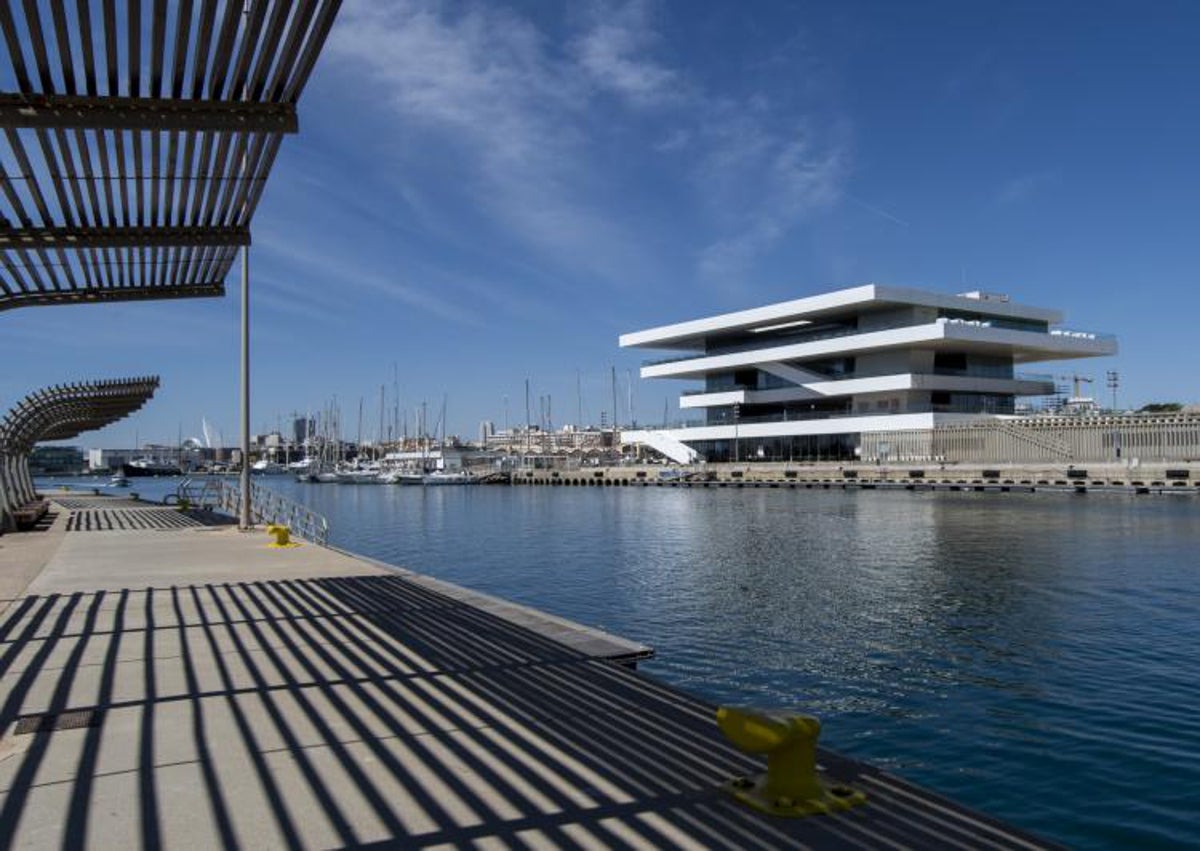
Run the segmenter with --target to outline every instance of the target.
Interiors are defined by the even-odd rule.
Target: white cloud
[[[701,251],[698,266],[701,277],[726,286],[738,284],[757,257],[772,247],[807,216],[817,210],[831,206],[840,199],[847,170],[848,147],[840,142],[819,142],[811,131],[799,130],[790,137],[784,136],[755,121],[747,121],[713,153],[710,179],[716,183],[711,192],[713,199],[730,207],[730,216],[741,220],[731,234],[713,242]]]
[[[534,21],[505,8],[484,4],[449,5],[427,0],[400,0],[347,6],[330,40],[330,56],[348,66],[395,113],[399,153],[419,164],[420,146],[432,142],[460,160],[461,178],[455,189],[500,231],[532,248],[544,273],[553,268],[565,285],[585,279],[619,287],[681,273],[661,268],[661,253],[648,251],[646,237],[613,202],[612,187],[629,178],[624,160],[603,147],[620,135],[620,143],[679,158],[680,173],[690,173],[699,204],[692,213],[711,217],[709,236],[688,236],[701,259],[696,271],[709,278],[733,275],[779,242],[806,213],[836,201],[849,157],[841,127],[818,135],[794,105],[775,103],[755,90],[735,96],[704,91],[686,72],[653,54],[661,43],[644,2],[592,7],[574,32],[556,44]]]
[[[661,153],[671,153],[682,150],[688,146],[692,139],[693,135],[691,131],[683,128],[677,128],[661,139],[653,145],[654,149]]]
[[[642,55],[660,38],[649,25],[646,3],[630,2],[594,17],[592,27],[574,43],[574,52],[580,66],[596,84],[621,96],[637,106],[656,105],[679,100],[685,96],[686,89],[680,73]]]

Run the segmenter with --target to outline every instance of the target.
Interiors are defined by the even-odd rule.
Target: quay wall
[[[1032,491],[1040,490],[1097,491],[1127,491],[1133,493],[1159,493],[1200,494],[1200,462],[1131,464],[960,464],[939,462],[930,464],[859,464],[713,463],[689,466],[631,465],[555,470],[523,470],[512,473],[511,482],[514,486],[665,487],[817,487]]]

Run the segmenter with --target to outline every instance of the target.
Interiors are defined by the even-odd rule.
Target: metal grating
[[[13,735],[23,735],[45,733],[66,730],[88,728],[98,726],[102,718],[102,711],[97,709],[83,709],[56,713],[45,713],[23,716],[18,719]]]

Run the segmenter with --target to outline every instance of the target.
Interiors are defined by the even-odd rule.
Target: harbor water
[[[1200,847],[1200,504],[1195,497],[724,489],[337,486],[300,484],[279,476],[263,482],[327,516],[336,546],[508,598],[653,645],[659,655],[642,669],[716,702],[797,708],[822,718],[826,745],[869,760],[959,801],[1077,848]],[[172,480],[144,480],[131,488],[155,499],[175,488]]]

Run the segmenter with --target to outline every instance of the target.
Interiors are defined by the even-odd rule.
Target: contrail
[[[858,206],[870,212],[904,227],[910,227],[910,223],[878,207],[871,205],[846,192],[845,197]]]

